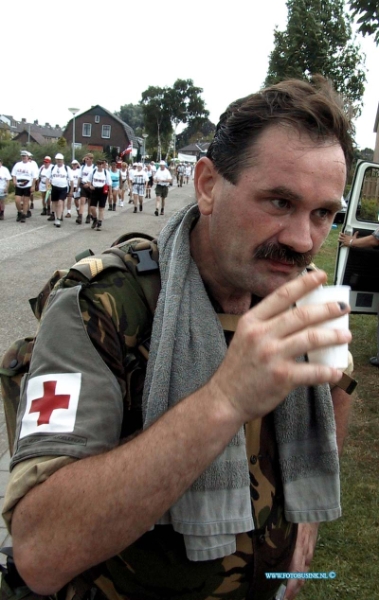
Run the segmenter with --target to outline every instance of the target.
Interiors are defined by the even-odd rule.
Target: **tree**
[[[200,139],[203,141],[212,141],[216,128],[216,127],[207,117],[203,122],[199,124],[196,120],[192,121],[181,133],[176,136],[176,147],[179,148],[190,144],[195,142]]]
[[[12,137],[8,126],[4,124],[1,124],[0,127],[0,141],[8,141],[12,139]]]
[[[269,85],[291,77],[311,80],[315,74],[323,75],[332,81],[336,90],[353,106],[358,115],[360,111],[366,78],[364,68],[364,57],[352,38],[352,17],[345,12],[343,0],[288,0],[287,5],[288,9],[287,28],[284,32],[274,30],[274,49],[270,56],[268,72],[264,85]]]
[[[356,149],[355,153],[355,157],[358,161],[358,159],[366,161],[372,162],[374,157],[374,150],[366,147],[367,148],[365,148],[361,150]]]
[[[209,116],[209,112],[205,108],[205,104],[200,95],[204,89],[194,86],[192,79],[183,80],[178,78],[172,88],[167,88],[166,95],[171,115],[171,119],[175,134],[177,126],[181,123],[190,123],[195,121],[199,124]]]
[[[359,14],[358,24],[360,25],[358,30],[363,36],[370,35],[374,35],[374,40],[377,45],[379,45],[379,7],[378,0],[350,0],[349,3],[355,17]]]
[[[135,105],[130,103],[121,106],[119,111],[114,114],[126,123],[133,129],[135,133],[142,133],[144,126],[144,116],[142,106],[139,104]]]
[[[157,146],[157,159],[161,160],[162,144],[162,137],[170,137],[172,133],[172,127],[166,93],[168,89],[155,86],[149,86],[149,88],[142,93],[141,103],[144,115],[145,131],[148,135],[148,146]]]
[[[156,145],[158,149],[158,159],[160,159],[162,150],[162,144],[164,144],[167,152],[172,139],[172,134],[176,129],[180,123],[190,123],[197,122],[198,126],[208,117],[209,113],[205,108],[204,100],[199,96],[203,90],[195,86],[192,79],[184,80],[178,79],[172,87],[164,87],[164,88],[152,86],[142,93],[141,105],[143,109],[145,126],[145,131],[148,135],[148,149]]]

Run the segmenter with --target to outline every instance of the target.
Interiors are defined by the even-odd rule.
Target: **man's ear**
[[[212,214],[214,198],[214,188],[216,181],[219,176],[211,160],[207,157],[203,157],[197,162],[194,179],[194,183],[196,191],[196,195],[199,209],[201,214],[207,215]]]

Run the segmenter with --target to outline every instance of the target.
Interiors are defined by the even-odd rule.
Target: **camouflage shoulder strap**
[[[161,286],[158,259],[158,249],[156,240],[147,234],[135,233],[131,233],[118,238],[109,249],[105,250],[101,255],[88,254],[79,258],[81,259],[70,269],[81,273],[88,281],[92,280],[102,272],[108,269],[119,269],[130,272],[133,277],[137,280],[143,292],[151,313],[154,314],[157,301]]]

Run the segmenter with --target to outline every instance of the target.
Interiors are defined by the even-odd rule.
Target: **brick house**
[[[75,145],[85,145],[90,149],[110,153],[114,148],[118,154],[128,147],[131,141],[133,144],[133,155],[137,154],[142,146],[143,140],[135,136],[133,129],[119,118],[99,105],[90,107],[92,108],[75,116]],[[73,143],[73,125],[74,119],[71,119],[68,123],[63,132],[63,136],[66,140],[69,146]]]

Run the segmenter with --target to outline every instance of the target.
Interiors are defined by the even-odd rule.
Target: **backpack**
[[[96,256],[90,249],[76,256],[77,262],[69,270],[56,270],[35,299],[29,299],[30,307],[39,322],[45,305],[50,294],[56,286],[60,286],[73,270],[79,274],[84,282],[91,282],[100,274],[109,269],[127,271],[137,280],[152,316],[153,315],[161,286],[158,262],[158,250],[156,242],[152,237],[146,234],[130,233],[122,236],[113,243],[111,248]],[[25,373],[29,371],[30,362],[36,336],[31,336],[15,341],[2,358],[0,368],[1,389],[7,430],[9,450],[12,456],[15,437],[17,412],[20,398],[20,391],[21,381]],[[150,323],[136,323],[136,330],[141,331],[141,337],[136,337],[135,342],[136,349],[143,359],[147,360],[148,354],[149,336],[145,335],[151,327]],[[132,361],[129,369],[133,368]]]

